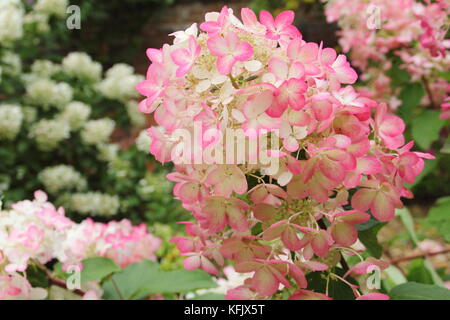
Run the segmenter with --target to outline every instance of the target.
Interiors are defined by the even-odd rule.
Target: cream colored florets
[[[20,130],[24,116],[20,106],[8,104],[2,104],[0,107],[0,140],[12,140],[16,137]]]
[[[51,120],[43,119],[33,125],[30,129],[29,136],[36,141],[38,148],[43,151],[50,151],[58,147],[59,144],[64,140],[70,138],[70,128],[69,124],[65,121],[61,120]]]
[[[69,202],[69,206],[72,210],[82,214],[96,216],[111,216],[117,214],[120,207],[120,202],[118,197],[98,192],[90,192],[86,193],[78,193],[71,195]]]
[[[76,130],[80,129],[89,118],[91,111],[91,107],[84,103],[76,101],[68,103],[59,117],[67,122],[70,126],[71,130]]]
[[[0,3],[0,43],[8,45],[12,41],[19,39],[23,36],[23,25],[24,13],[22,5],[19,0],[2,0]]]
[[[106,72],[106,77],[97,85],[97,89],[106,97],[110,99],[117,100],[122,102],[126,102],[133,98],[137,97],[137,93],[134,87],[145,78],[140,75],[134,74],[134,68],[126,64],[121,63],[115,65]]]
[[[104,119],[92,120],[88,121],[84,126],[81,132],[81,137],[84,142],[89,145],[96,145],[100,144],[107,143],[113,131],[116,123],[112,120],[107,118],[102,118]]]
[[[52,194],[54,194],[63,191],[76,190],[80,191],[86,188],[87,184],[86,179],[77,171],[73,167],[66,165],[57,165],[59,166],[48,167],[39,173],[38,178],[42,183],[47,191]]]
[[[65,57],[62,62],[62,67],[63,71],[72,76],[83,80],[96,81],[100,80],[102,71],[102,67],[100,63],[93,61],[91,57],[85,53],[81,52],[72,52]]]
[[[52,80],[43,78],[32,80],[26,87],[26,98],[27,102],[32,104],[41,106],[45,109],[51,106],[61,109],[71,101],[73,97],[73,91],[71,87],[66,83],[58,83]]]
[[[65,16],[67,7],[68,5],[68,0],[38,0],[33,8],[38,12],[44,13],[49,15],[53,15],[61,18]]]

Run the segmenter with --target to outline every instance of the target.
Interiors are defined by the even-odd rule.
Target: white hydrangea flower
[[[91,113],[91,107],[83,102],[73,101],[66,105],[63,111],[59,116],[59,118],[65,120],[70,126],[71,130],[77,130],[81,128],[85,123],[88,119]]]
[[[54,74],[58,72],[61,68],[58,64],[56,64],[51,61],[42,59],[43,60],[35,60],[32,65],[31,68],[32,73],[39,76],[43,78],[50,77]]]
[[[111,216],[117,214],[120,207],[120,202],[118,197],[111,195],[98,192],[90,192],[86,193],[76,193],[70,196],[69,206],[72,210],[82,214],[94,216]]]
[[[12,140],[16,137],[20,130],[24,116],[20,106],[7,104],[2,104],[0,107],[0,140]]]
[[[0,43],[7,44],[23,36],[23,27],[24,11],[20,0],[2,0],[0,3]]]
[[[30,81],[26,86],[26,96],[27,102],[47,108],[51,106],[61,109],[71,101],[73,97],[73,91],[71,87],[66,83],[62,82],[58,83],[49,79],[41,78]]]
[[[134,68],[126,64],[120,63],[115,65],[106,72],[106,77],[102,81],[98,83],[97,88],[104,96],[110,99],[117,100],[122,102],[126,102],[131,99],[137,97],[137,92],[134,87],[145,78],[141,75],[134,74]]]
[[[28,13],[27,13],[24,18],[24,24],[26,28],[30,28],[32,26],[33,30],[40,34],[44,34],[50,32],[49,15],[46,14],[41,12],[32,11]]]
[[[70,128],[69,124],[65,121],[60,119],[55,119],[51,120],[43,119],[33,125],[30,129],[29,136],[36,141],[39,149],[43,151],[50,151],[56,148],[60,143],[62,141],[70,137]]]
[[[173,42],[174,44],[181,43],[188,40],[190,36],[192,36],[197,37],[198,31],[197,23],[193,23],[190,27],[183,31],[177,31],[170,34],[169,35],[169,36],[173,36],[175,37]]]
[[[38,178],[42,183],[47,191],[52,194],[58,193],[62,191],[75,190],[80,191],[86,188],[87,184],[86,179],[77,171],[71,166],[65,165],[58,165],[56,166],[48,167],[43,170],[38,174]]]
[[[90,56],[83,52],[72,52],[65,57],[62,62],[62,67],[63,71],[72,76],[84,80],[96,81],[100,80],[102,72],[102,67],[100,63],[93,61]]]
[[[146,130],[142,130],[136,140],[136,146],[138,150],[143,152],[148,153],[150,152],[151,139],[148,135]]]
[[[118,78],[125,77],[131,75],[133,75],[134,71],[133,67],[127,64],[123,63],[114,64],[111,68],[106,71],[106,78]]]
[[[107,143],[113,131],[115,126],[115,122],[108,118],[102,118],[104,119],[92,120],[86,122],[81,132],[81,137],[84,142],[89,145],[97,145]]]
[[[100,161],[110,162],[117,158],[117,155],[119,150],[119,146],[115,144],[101,144],[97,146],[98,152],[99,152],[97,156]]]
[[[65,16],[66,15],[66,11],[68,4],[68,0],[38,0],[35,5],[34,8],[37,12],[41,12],[50,15],[54,15],[61,18]]]
[[[130,100],[125,104],[128,115],[130,119],[131,123],[134,127],[144,127],[146,122],[146,119],[144,114],[139,111],[138,107],[138,103],[134,100]]]
[[[20,74],[22,70],[22,64],[21,59],[19,55],[11,51],[8,51],[4,52],[0,59],[3,65],[3,70],[4,74],[8,74],[14,76]]]

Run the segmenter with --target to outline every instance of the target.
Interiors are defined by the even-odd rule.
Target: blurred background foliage
[[[63,164],[71,166],[87,182],[78,192],[117,196],[119,203],[113,215],[98,215],[93,218],[100,221],[127,217],[135,223],[145,222],[153,233],[164,240],[158,255],[162,269],[170,271],[181,267],[182,263],[174,244],[169,242],[171,237],[183,232],[177,221],[189,220],[190,216],[172,196],[172,184],[164,177],[171,169],[170,165],[161,166],[145,151],[135,143],[142,136],[141,132],[152,123],[152,119],[141,119],[130,109],[136,110],[137,97],[132,95],[122,99],[98,90],[98,84],[111,77],[106,71],[118,63],[125,63],[144,76],[148,63],[144,50],[149,47],[160,47],[170,39],[167,34],[187,27],[194,22],[202,19],[205,12],[219,10],[224,5],[230,6],[237,12],[243,7],[251,7],[256,11],[264,9],[277,13],[287,9],[296,11],[296,23],[307,41],[324,42],[326,46],[338,48],[335,33],[338,27],[334,24],[327,24],[323,12],[323,2],[315,0],[191,1],[167,0],[69,0],[81,8],[81,29],[67,31],[64,15],[47,14],[46,19],[24,24],[23,36],[10,43],[0,43],[0,65],[3,69],[0,85],[0,107],[5,104],[19,106],[23,116],[23,120],[17,133],[13,138],[0,140],[0,189],[5,204],[30,197],[35,189],[46,188],[40,173],[47,168]],[[450,143],[443,138],[418,145],[423,152],[430,149],[438,151],[437,161],[427,161],[424,172],[413,185],[414,199],[405,201],[414,219],[414,236],[400,218],[373,236],[378,239],[386,250],[382,253],[393,261],[401,260],[393,266],[404,270],[410,279],[422,283],[432,283],[430,271],[424,264],[427,258],[401,259],[425,250],[438,251],[446,248],[442,238],[449,242],[450,226]],[[30,89],[30,75],[37,74],[33,68],[37,60],[47,60],[59,67],[57,71],[39,78],[67,84],[73,93],[69,102],[78,101],[90,106],[91,112],[87,120],[114,119],[114,128],[104,145],[115,155],[105,161],[98,158],[99,145],[86,144],[82,137],[82,128],[73,131],[52,150],[43,151],[30,136],[30,129],[37,121],[57,119],[63,109],[45,108],[26,99]],[[85,52],[102,66],[99,78],[93,80],[77,78],[60,68],[70,52]],[[62,189],[49,193],[57,203],[65,206],[73,219],[80,220],[85,217],[70,195],[74,191]],[[408,86],[409,82],[401,70],[393,70],[394,77],[399,79],[398,86],[404,86],[405,103],[413,103],[414,93],[425,94],[423,89]],[[444,279],[448,262],[448,253],[431,258]],[[387,287],[400,284],[403,279],[393,276],[382,284]],[[12,51],[20,61],[20,68],[14,69],[14,63],[5,59]],[[34,0],[22,2],[27,13],[33,12]],[[408,139],[420,137],[409,129],[406,133]],[[430,239],[426,244],[414,243],[415,238],[421,240]],[[448,136],[448,132],[438,132],[438,138]],[[139,76],[133,72],[123,75],[130,78]],[[109,92],[116,92],[117,87],[112,86]]]
[[[142,48],[143,40],[141,34],[144,23],[150,20],[157,20],[159,16],[167,14],[166,9],[176,0],[110,0],[106,1],[86,0],[74,0],[69,3],[80,6],[81,12],[81,18],[83,25],[82,29],[70,33],[64,32],[64,48],[71,51],[76,50],[81,50],[88,53],[104,64],[109,65],[120,62],[131,62],[136,52],[136,48]]]

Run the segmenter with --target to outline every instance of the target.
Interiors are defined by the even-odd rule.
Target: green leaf
[[[445,142],[444,143],[444,144],[441,149],[440,152],[444,154],[450,154],[450,135]]]
[[[439,133],[446,121],[439,118],[440,111],[436,110],[426,110],[413,118],[412,125],[412,136],[415,141],[421,148],[425,150],[430,148],[433,142],[439,138]]]
[[[207,294],[200,295],[193,298],[192,300],[223,300],[225,299],[225,295],[216,293],[205,293]]]
[[[407,282],[409,283],[402,284],[396,287],[390,291],[389,296],[394,300],[450,300],[450,290],[434,285],[415,283],[417,282]]]
[[[415,246],[418,246],[419,240],[417,235],[415,231],[414,222],[412,217],[408,209],[405,207],[396,211],[396,212],[400,217],[412,240]],[[427,258],[425,258],[424,264],[427,269],[430,273],[434,283],[435,284],[442,287],[445,285],[442,280],[439,276],[436,271]]]
[[[409,235],[414,245],[417,246],[419,241],[417,235],[415,231],[414,222],[412,217],[409,211],[405,206],[404,208],[396,210],[396,215],[398,215],[399,216]]]
[[[159,277],[152,282],[145,285],[143,291],[146,293],[166,293],[185,292],[205,288],[212,288],[217,286],[210,275],[203,271],[199,270],[187,270],[182,269],[178,270],[164,272],[162,270]]]
[[[424,227],[435,227],[437,230],[444,238],[448,242],[450,242],[450,197],[444,197],[439,199],[436,203],[430,210],[427,217],[424,221]]]
[[[368,230],[381,223],[373,217],[371,216],[370,220],[369,220],[366,222],[361,224],[357,224],[356,226],[358,231],[363,231]]]
[[[100,257],[93,257],[95,258],[90,258],[83,260],[83,269],[81,272],[81,282],[88,282],[92,281],[101,280],[112,273],[120,271],[120,267],[116,265],[114,261],[108,258]]]
[[[191,271],[187,270],[163,271],[157,263],[151,261],[145,260],[141,262],[132,264],[122,271],[113,275],[111,280],[107,281],[103,286],[105,299],[118,299],[122,297],[125,299],[142,299],[156,293],[171,293],[192,291],[205,288],[212,288],[217,286],[210,275],[200,270],[195,270]]]
[[[369,253],[376,258],[380,258],[382,254],[382,248],[377,239],[377,235],[379,231],[386,223],[379,223],[375,225],[372,228],[361,231],[359,231],[359,238],[360,240],[364,245]]]
[[[397,57],[393,59],[393,66],[385,73],[391,78],[391,87],[395,89],[396,88],[410,81],[410,77],[409,73],[405,70],[404,69],[400,69],[400,65],[402,64],[401,60]]]
[[[450,71],[445,71],[447,72],[439,72],[438,75],[448,81],[450,81]]]
[[[31,264],[30,264],[27,269],[26,271],[27,279],[32,286],[35,287],[48,287],[49,283],[49,280],[45,272],[44,272],[36,266]]]
[[[399,95],[400,100],[402,101],[402,105],[400,106],[398,111],[400,115],[406,123],[410,123],[409,122],[412,117],[414,113],[414,109],[418,106],[425,92],[423,87],[421,83],[411,83],[404,86]]]
[[[384,286],[388,291],[397,286],[407,282],[407,278],[403,275],[402,271],[393,265],[391,265],[382,272],[387,276],[383,281]]]
[[[69,276],[70,275],[62,270],[62,265],[64,265],[60,262],[58,262],[54,265],[53,270],[53,275],[58,278],[61,279],[66,280]]]
[[[429,271],[425,265],[424,264],[425,262],[423,258],[419,258],[411,261],[408,267],[408,273],[407,278],[409,281],[426,284],[434,284],[433,279]]]
[[[345,283],[338,279],[333,280],[330,278],[328,285],[328,296],[336,300],[354,300],[355,297],[351,288]],[[327,283],[326,276],[321,272],[311,272],[306,276],[308,283],[307,289],[317,292],[324,293],[326,292]],[[338,275],[342,277],[345,273],[343,269],[337,267],[334,272]],[[358,284],[352,277],[347,277],[346,280],[353,284]]]

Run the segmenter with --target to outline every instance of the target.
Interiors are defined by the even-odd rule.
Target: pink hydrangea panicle
[[[434,101],[422,100],[419,106],[439,105],[444,102],[447,91],[440,83],[448,83],[439,73],[450,68],[449,55],[450,41],[445,37],[448,33],[450,2],[444,0],[432,1],[409,0],[405,1],[377,0],[375,5],[381,14],[380,19],[370,20],[362,12],[369,12],[374,4],[368,1],[352,0],[323,0],[326,4],[325,13],[328,22],[337,22],[339,26],[338,41],[344,52],[350,55],[352,63],[360,69],[361,73],[360,77],[365,80],[365,84],[358,87],[358,91],[372,98],[388,102],[391,111],[396,111],[401,104],[399,97],[401,88],[395,85],[395,80],[391,76],[397,67],[409,73],[411,79],[408,83],[413,82],[417,83],[426,82],[432,93]],[[348,80],[354,77],[348,72]]]
[[[142,112],[153,112],[157,125],[147,130],[151,139],[150,152],[159,162],[175,162],[174,172],[167,177],[175,183],[173,194],[192,215],[193,221],[185,222],[187,236],[177,236],[172,239],[184,258],[184,267],[190,270],[200,269],[217,276],[226,265],[235,265],[236,272],[250,274],[244,282],[227,292],[226,299],[268,299],[278,297],[289,290],[290,299],[330,299],[325,293],[308,290],[307,272],[332,272],[342,256],[349,253],[349,247],[361,247],[358,237],[358,226],[372,218],[388,222],[403,204],[401,198],[414,196],[407,186],[422,171],[425,159],[431,159],[433,155],[412,151],[412,143],[405,144],[403,120],[388,112],[387,105],[353,86],[359,77],[346,56],[320,44],[304,41],[294,24],[294,12],[285,10],[274,18],[268,11],[261,11],[259,17],[247,7],[241,10],[242,22],[225,6],[221,11],[207,14],[197,34],[194,29],[179,33],[176,42],[148,52],[152,62],[149,73],[140,90],[146,98]],[[384,267],[381,263],[367,258],[362,265],[355,263],[350,268],[352,276],[361,276],[362,267]],[[377,295],[362,295],[359,288],[342,277],[338,277],[357,297],[370,298]],[[222,144],[230,131],[241,133],[232,139],[231,149]],[[183,158],[189,161],[180,161],[186,149],[196,151]],[[376,85],[390,86],[382,78]],[[251,150],[251,144],[262,149]]]
[[[9,296],[19,296],[25,299],[40,299],[46,296],[46,291],[40,288],[32,288],[26,279],[16,273],[26,271],[29,266],[37,261],[41,264],[45,264],[57,258],[62,265],[62,271],[74,266],[82,267],[82,261],[87,258],[98,256],[111,258],[120,266],[125,267],[132,263],[138,262],[144,259],[156,260],[155,251],[161,246],[161,240],[148,232],[146,225],[133,226],[129,220],[113,221],[105,224],[96,222],[88,218],[80,223],[76,223],[65,216],[64,208],[56,209],[53,204],[49,202],[46,194],[42,191],[36,191],[34,200],[24,200],[13,204],[11,210],[0,212],[4,220],[0,228],[0,300],[4,294]],[[10,285],[5,293],[1,293],[6,285],[3,281],[19,285]],[[3,277],[4,272],[8,274]]]

